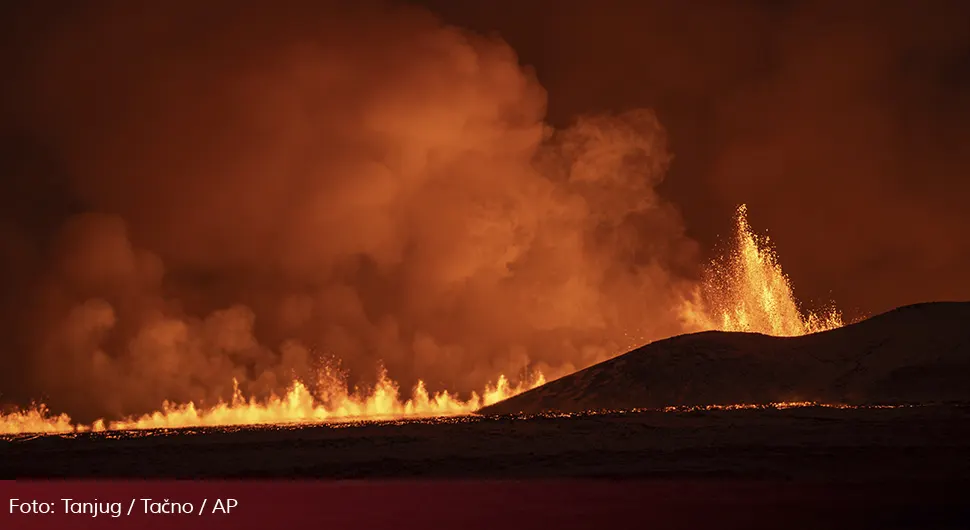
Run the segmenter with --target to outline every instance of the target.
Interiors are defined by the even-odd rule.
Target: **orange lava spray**
[[[704,281],[694,301],[685,303],[681,313],[688,326],[701,330],[712,330],[754,332],[777,336],[798,336],[832,329],[843,326],[842,315],[833,308],[820,312],[802,311],[797,303],[789,278],[783,273],[776,254],[768,237],[757,237],[748,222],[746,205],[741,205],[736,213],[734,239],[731,250],[727,254],[712,262],[706,272]]]

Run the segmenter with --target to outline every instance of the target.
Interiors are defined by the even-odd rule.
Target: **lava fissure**
[[[16,435],[34,433],[51,434],[92,431],[330,422],[376,419],[421,418],[469,414],[544,384],[547,378],[539,371],[513,385],[504,374],[481,392],[462,399],[446,391],[430,393],[420,380],[409,397],[402,399],[398,384],[381,371],[377,384],[368,392],[350,391],[344,382],[331,379],[314,394],[303,381],[295,381],[285,392],[262,401],[245,397],[237,386],[231,400],[206,407],[192,403],[163,403],[160,410],[115,421],[98,420],[90,424],[75,424],[67,414],[54,415],[44,403],[0,416],[0,435]],[[750,331],[779,336],[798,336],[843,326],[841,314],[834,310],[819,314],[802,312],[798,306],[789,280],[782,271],[769,240],[756,237],[747,220],[746,209],[742,204],[737,213],[733,248],[727,255],[711,263],[696,298],[683,304],[680,310],[688,330]]]

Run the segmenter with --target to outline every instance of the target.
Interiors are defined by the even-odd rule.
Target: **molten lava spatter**
[[[685,304],[683,314],[685,321],[699,330],[712,330],[754,332],[777,336],[796,336],[833,329],[843,325],[842,315],[835,308],[821,313],[803,312],[799,309],[789,280],[780,267],[777,257],[767,237],[761,238],[755,235],[748,222],[746,205],[740,205],[736,215],[735,236],[730,252],[710,264],[696,301]]]
[[[381,419],[419,418],[468,414],[545,383],[545,377],[540,373],[513,386],[505,376],[500,376],[497,382],[463,400],[447,392],[429,394],[422,381],[414,388],[410,398],[402,400],[398,385],[382,372],[376,385],[369,391],[350,391],[344,381],[330,378],[314,392],[301,381],[294,382],[284,394],[261,401],[245,397],[237,388],[231,401],[203,408],[193,403],[180,404],[164,403],[161,410],[140,416],[107,422],[99,420],[89,425],[76,425],[66,414],[54,415],[43,405],[7,414],[0,414],[0,434],[49,433],[188,427],[330,422]],[[822,314],[804,313],[799,309],[788,278],[784,275],[767,238],[759,239],[753,232],[746,219],[746,208],[742,205],[737,212],[735,240],[731,251],[721,259],[712,263],[695,301],[685,303],[681,310],[686,326],[695,330],[747,331],[782,336],[796,336],[843,326],[841,314],[834,310]]]
[[[60,433],[114,430],[278,424],[287,423],[313,423],[345,421],[435,417],[467,414],[545,383],[545,377],[539,373],[513,386],[505,376],[500,376],[495,385],[487,385],[481,394],[475,393],[463,400],[447,392],[429,394],[423,382],[419,382],[408,399],[401,400],[398,385],[381,373],[378,383],[369,391],[350,392],[342,382],[330,381],[329,386],[314,393],[303,382],[295,381],[285,394],[260,401],[245,398],[237,388],[231,401],[208,407],[198,407],[195,403],[180,404],[164,403],[161,410],[140,416],[109,422],[99,420],[89,425],[74,424],[68,415],[55,416],[42,404],[27,410],[0,415],[0,436],[30,433]]]

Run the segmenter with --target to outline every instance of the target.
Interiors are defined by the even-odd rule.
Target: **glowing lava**
[[[52,415],[44,404],[7,414],[0,414],[0,434],[48,433],[188,427],[330,422],[375,419],[421,418],[470,414],[479,409],[543,384],[546,380],[540,373],[513,386],[505,376],[500,376],[496,383],[464,400],[447,392],[430,394],[420,381],[408,399],[401,400],[398,385],[381,372],[377,385],[368,391],[350,391],[344,381],[330,377],[314,392],[301,381],[294,382],[284,394],[261,401],[245,397],[237,388],[231,401],[203,408],[193,403],[181,404],[164,403],[161,410],[138,417],[109,422],[99,420],[90,425],[77,425],[66,415]],[[801,335],[843,326],[841,315],[833,310],[823,314],[803,313],[796,303],[789,280],[783,273],[767,238],[759,239],[752,231],[746,217],[746,208],[742,205],[737,212],[735,241],[731,252],[711,264],[696,301],[684,303],[682,315],[688,327],[698,330],[748,331],[783,336]]]
[[[67,415],[53,416],[43,404],[24,411],[0,415],[0,436],[30,433],[60,433],[117,430],[296,423],[314,423],[344,421],[435,417],[467,414],[545,383],[545,377],[540,373],[513,386],[504,375],[493,385],[487,385],[481,394],[473,393],[466,401],[446,392],[429,394],[423,382],[419,382],[408,399],[402,401],[397,384],[381,373],[378,383],[369,391],[350,392],[344,383],[331,379],[325,388],[314,393],[303,382],[295,381],[285,394],[260,401],[245,398],[237,388],[231,401],[204,408],[193,403],[181,404],[164,403],[160,411],[112,422],[99,420],[89,425],[75,425]]]
[[[683,308],[682,315],[687,324],[701,330],[712,330],[754,332],[777,336],[798,336],[841,327],[844,323],[841,314],[833,308],[821,313],[803,312],[798,307],[789,279],[783,272],[768,238],[760,238],[754,234],[747,220],[747,208],[741,204],[736,213],[735,237],[731,250],[725,255],[711,263],[705,275],[704,283],[696,298],[702,302],[688,302]]]

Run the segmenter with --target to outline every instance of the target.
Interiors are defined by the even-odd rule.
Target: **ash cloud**
[[[230,396],[233,377],[254,396],[282,390],[295,377],[311,379],[321,360],[338,359],[354,382],[368,382],[381,362],[406,389],[422,377],[432,389],[473,390],[499,375],[539,368],[553,375],[590,364],[643,341],[681,331],[674,307],[692,287],[698,253],[675,208],[656,193],[671,161],[665,131],[652,111],[638,110],[585,116],[555,131],[544,122],[547,93],[506,43],[445,24],[421,9],[374,3],[289,3],[271,8],[236,2],[171,2],[151,7],[92,2],[63,13],[21,12],[20,49],[4,54],[15,80],[4,91],[7,144],[30,147],[10,150],[4,163],[19,170],[4,185],[30,188],[10,204],[33,199],[38,206],[11,210],[3,222],[4,280],[12,293],[2,299],[6,370],[0,380],[6,399],[39,398],[81,420],[157,409],[162,400],[207,402]]]

